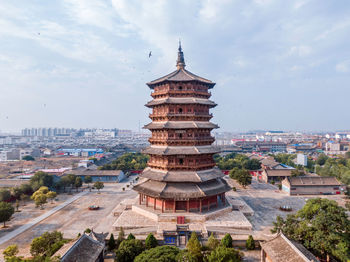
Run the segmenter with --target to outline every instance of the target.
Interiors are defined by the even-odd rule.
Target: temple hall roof
[[[219,149],[214,147],[215,146],[155,146],[153,145],[148,147],[142,151],[144,154],[163,155],[189,155],[208,154],[218,153],[221,151]]]
[[[164,104],[197,104],[208,105],[212,107],[215,107],[217,104],[214,102],[210,100],[201,98],[186,97],[178,98],[172,97],[170,98],[155,99],[151,101],[150,101],[145,105],[148,107]]]
[[[196,184],[197,183],[183,183],[163,182],[152,180],[147,179],[147,180],[138,184],[133,187],[133,189],[139,192],[156,198],[173,199],[177,200],[193,198],[198,198],[210,196],[220,194],[228,191],[231,189],[226,182],[226,181],[220,178],[215,179]]]
[[[202,182],[214,179],[223,177],[225,175],[216,167],[210,169],[197,171],[166,171],[154,169],[148,167],[142,172],[141,177],[147,178],[158,181],[165,182]]]
[[[211,129],[218,128],[218,125],[212,123],[207,121],[164,121],[160,122],[152,122],[144,126],[144,128],[149,129],[197,129],[195,128]]]

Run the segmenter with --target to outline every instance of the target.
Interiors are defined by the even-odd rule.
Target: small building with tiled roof
[[[310,176],[297,176],[295,177],[288,177],[282,181],[282,190],[290,195],[316,195],[341,194],[342,190],[342,184],[334,177]]]
[[[57,251],[52,257],[60,257],[60,262],[100,262],[104,261],[105,243],[104,239],[105,239],[105,235],[102,234],[104,237],[101,237],[101,234],[92,233],[85,233],[76,240],[70,242],[66,244]]]
[[[267,183],[276,182],[274,183],[279,183],[284,179],[291,176],[291,173],[293,169],[263,169],[262,173],[261,174],[261,180]]]
[[[100,181],[103,182],[121,182],[124,178],[125,180],[125,175],[123,171],[121,170],[102,170],[86,168],[81,167],[76,169],[65,172],[65,175],[70,174],[72,174],[81,177],[83,181],[86,176],[90,176],[92,178],[92,182]]]
[[[279,233],[275,238],[260,244],[261,246],[261,262],[320,262],[310,251],[308,251],[305,247],[299,243],[295,241],[288,239],[283,233]]]

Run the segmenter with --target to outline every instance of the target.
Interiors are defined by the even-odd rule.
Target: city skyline
[[[349,130],[350,115],[346,113],[350,90],[346,85],[350,79],[350,39],[348,35],[350,7],[345,0],[332,3],[324,1],[296,1],[292,3],[283,3],[279,1],[238,1],[172,2],[156,1],[139,3],[135,1],[68,1],[52,2],[34,6],[23,0],[20,4],[0,3],[0,77],[3,81],[0,90],[0,130],[14,132],[26,127],[61,127],[74,128],[85,127],[118,128],[135,130],[150,122],[143,106],[149,99],[149,90],[145,83],[153,80],[175,69],[178,39],[181,38],[187,67],[191,72],[213,80],[217,83],[212,99],[220,105],[213,110],[214,115],[213,122],[220,126],[219,131],[246,131],[255,129],[274,130],[313,131]]]

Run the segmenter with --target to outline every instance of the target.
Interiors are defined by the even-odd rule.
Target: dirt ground
[[[252,180],[252,184],[245,189],[240,186],[232,179],[228,179],[229,184],[237,188],[237,192],[232,192],[228,193],[243,199],[254,211],[254,215],[246,218],[252,223],[254,232],[254,237],[266,239],[273,236],[270,231],[272,224],[278,215],[285,217],[291,213],[295,213],[303,207],[308,199],[319,197],[323,198],[327,198],[331,200],[335,200],[339,205],[344,206],[345,204],[345,199],[344,195],[320,195],[322,196],[315,195],[291,196],[279,190],[277,186],[256,181],[255,179]],[[279,206],[287,205],[293,208],[293,212],[284,212],[279,209]]]
[[[83,196],[77,200],[58,211],[57,212],[4,244],[0,245],[0,253],[10,244],[17,244],[20,250],[19,255],[29,256],[29,247],[32,239],[39,236],[47,231],[57,230],[63,233],[64,237],[70,239],[75,238],[78,234],[83,232],[87,228],[92,228],[97,232],[109,232],[116,219],[112,213],[113,209],[125,198],[136,197],[136,193],[129,188],[126,187],[129,181],[124,181],[123,183],[115,184],[117,183],[109,184],[105,183],[105,187],[101,190],[100,194],[95,190]],[[33,218],[48,210],[41,211],[34,208],[35,210],[28,205],[28,212],[24,211],[16,214],[16,218],[13,219],[13,226],[18,226],[29,221]],[[91,205],[98,205],[101,209],[93,211],[89,211],[87,207]],[[60,201],[63,201],[63,195],[59,195]],[[122,191],[123,186],[126,190]],[[47,204],[48,206],[52,204]]]

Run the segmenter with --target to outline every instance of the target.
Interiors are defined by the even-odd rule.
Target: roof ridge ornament
[[[177,63],[176,65],[178,70],[183,69],[184,69],[185,66],[184,55],[182,51],[181,42],[181,40],[179,40],[178,54]]]

